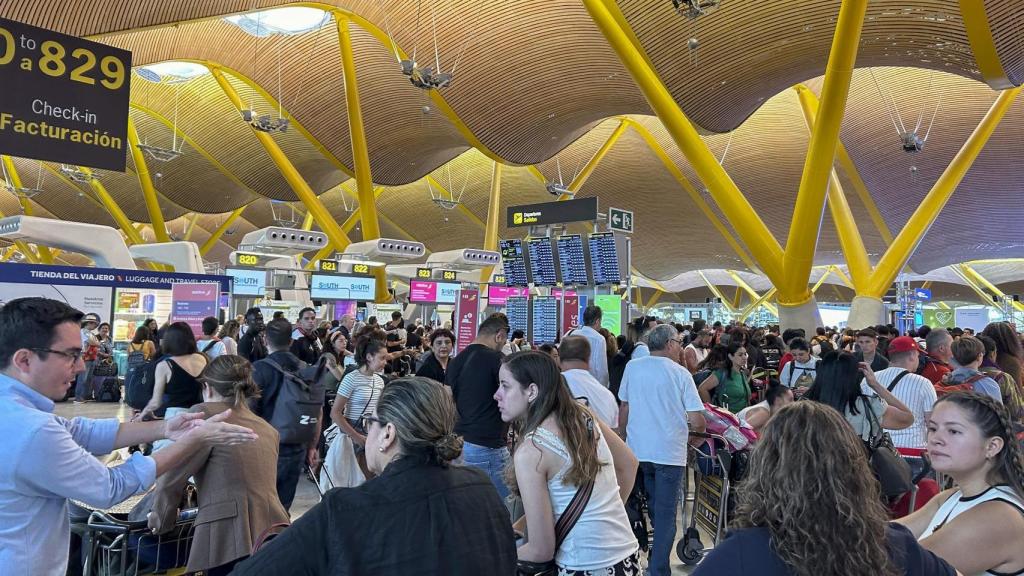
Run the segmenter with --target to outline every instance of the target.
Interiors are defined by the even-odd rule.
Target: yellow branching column
[[[139,147],[139,136],[135,125],[130,116],[128,122],[128,141],[132,157],[134,161],[138,178],[155,236],[158,242],[170,242],[171,240],[166,230],[166,225],[159,204],[157,195],[143,151]]]
[[[35,263],[40,262],[46,264],[54,264],[54,259],[53,254],[48,247],[37,245],[38,252],[38,258],[28,245],[28,244],[22,241],[17,241],[16,245],[29,262]],[[12,185],[16,188],[22,188],[23,185],[18,172],[11,157],[5,155],[2,159],[5,168]],[[18,198],[25,215],[32,216],[34,211],[31,203],[28,198],[23,197],[19,193]],[[0,217],[4,217],[1,213]]]
[[[494,160],[492,172],[492,176],[484,238],[484,250],[498,251],[498,236],[500,225],[500,209],[502,164]],[[481,290],[488,289],[484,284],[489,282],[494,267],[490,266],[481,270]]]

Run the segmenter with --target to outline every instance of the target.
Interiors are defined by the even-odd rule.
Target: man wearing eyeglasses
[[[655,529],[649,569],[652,576],[669,576],[671,572],[669,559],[675,536],[679,491],[687,460],[687,444],[699,445],[704,439],[690,433],[705,431],[704,408],[691,374],[679,364],[683,340],[672,325],[658,325],[648,333],[647,340],[650,356],[633,359],[626,364],[619,392],[620,405],[619,422],[627,444],[640,462],[652,520]]]
[[[211,443],[235,444],[250,441],[256,437],[249,429],[220,422],[228,411],[203,422],[201,414],[183,414],[166,421],[122,423],[115,419],[98,420],[83,418],[67,419],[53,415],[54,401],[63,399],[77,374],[84,370],[80,324],[84,314],[59,301],[36,297],[13,300],[0,309],[0,432],[7,458],[0,470],[0,574],[64,575],[67,567],[70,532],[67,499],[75,499],[97,509],[107,508],[149,488],[158,476],[182,462],[194,452]],[[109,469],[91,454],[104,455],[116,449],[142,443],[150,443],[165,437],[176,443],[148,457],[136,452],[126,463]]]

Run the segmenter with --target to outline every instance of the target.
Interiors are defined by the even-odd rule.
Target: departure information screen
[[[506,279],[506,286],[527,286],[528,282],[525,258],[521,239],[504,239],[500,241],[500,249],[502,258],[504,274]]]
[[[557,251],[561,274],[562,284],[569,286],[581,286],[590,284],[585,258],[582,235],[568,235],[557,237]]]
[[[528,259],[530,271],[534,285],[539,286],[555,286],[558,282],[551,239],[546,237],[541,238],[534,238],[527,240],[528,250],[529,255]]]
[[[559,325],[558,319],[559,301],[556,297],[533,297],[532,302],[532,326],[531,341],[535,344],[554,343],[558,337]]]
[[[622,280],[619,264],[614,233],[600,233],[590,234],[588,239],[592,270],[595,285],[612,284],[619,284]]]
[[[505,312],[509,322],[510,333],[521,329],[525,335],[529,333],[529,298],[525,297],[511,297],[506,300],[505,307]]]

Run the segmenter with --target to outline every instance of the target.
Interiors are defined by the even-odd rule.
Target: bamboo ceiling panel
[[[735,128],[768,98],[801,80],[823,74],[841,1],[837,0],[788,0],[772,2],[725,1],[718,10],[692,21],[674,12],[671,3],[642,0],[620,0],[620,6],[669,89],[694,123],[720,133]],[[884,0],[870,2],[861,40],[857,66],[893,65],[943,69],[977,79],[978,73],[957,8],[945,0]],[[690,39],[696,39],[698,48],[690,49]]]
[[[885,98],[881,97],[869,71],[856,71],[841,135],[870,192],[893,233],[898,233],[985,114],[997,95],[987,85],[954,75],[904,69],[879,69],[874,72]],[[1024,102],[1018,98],[916,250],[909,264],[916,270],[929,270],[953,263],[974,259],[1020,257],[1024,252],[1024,228],[1020,224],[1020,192],[1024,187],[1024,175],[1015,167],[1024,156],[1024,145],[1020,137],[1024,121]],[[907,129],[913,128],[919,115],[924,114],[921,132],[923,136],[937,101],[941,96],[940,108],[928,139],[921,152],[910,154],[903,151],[890,115],[893,106],[883,106],[883,100],[892,97]]]
[[[407,185],[387,188],[377,199],[378,210],[404,229],[433,252],[472,247],[479,247],[483,246],[484,230],[457,209],[445,210],[434,204],[426,189],[426,184],[416,183]]]
[[[163,195],[176,204],[190,210],[205,213],[216,213],[233,210],[258,197],[241,182],[216,166],[203,153],[209,154],[216,160],[220,155],[215,155],[204,148],[201,152],[189,142],[182,143],[180,135],[176,143],[184,153],[175,160],[166,163],[154,161],[147,157],[147,163],[156,188]],[[173,145],[171,130],[159,119],[137,109],[132,109],[131,116],[136,125],[142,143],[167,148]]]
[[[1008,79],[1015,85],[1020,85],[1024,80],[1024,4],[1018,0],[985,0],[984,5],[989,21],[996,50]]]
[[[116,227],[116,223],[92,196],[91,191],[87,192],[68,180],[57,176],[50,170],[59,171],[59,165],[44,163],[43,177],[41,186],[42,192],[33,197],[33,201],[41,206],[54,216],[63,220],[92,223]],[[13,161],[17,170],[23,179],[23,184],[28,183],[35,184],[38,161],[14,157]]]
[[[537,169],[543,174],[548,182],[560,183],[559,170],[561,171],[561,183],[567,188],[605,143],[620,123],[617,118],[610,118],[598,124],[562,149],[555,156],[536,165]]]
[[[203,75],[179,85],[177,127],[200,146],[211,152],[222,165],[254,192],[274,199],[295,200],[294,195],[249,127],[244,121],[211,75]],[[175,87],[162,84],[158,85],[137,78],[133,83],[133,99],[167,118],[174,118]],[[248,102],[253,95],[250,91],[239,91],[242,102]],[[263,113],[269,112],[268,106],[256,108]]]

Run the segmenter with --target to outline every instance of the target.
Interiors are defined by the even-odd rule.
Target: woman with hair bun
[[[910,529],[926,548],[943,557],[964,574],[1004,576],[1024,574],[1024,471],[1024,454],[1005,407],[991,397],[973,392],[955,392],[942,397],[936,403],[927,424],[928,435],[927,448],[933,467],[954,480],[956,488],[940,493],[920,509],[899,521]]]
[[[201,571],[210,576],[229,574],[235,563],[249,555],[253,545],[263,532],[275,524],[289,522],[289,516],[278,499],[276,488],[278,450],[278,432],[248,408],[248,400],[260,397],[258,387],[252,380],[252,365],[241,356],[223,355],[211,361],[199,376],[204,402],[193,406],[190,412],[203,412],[207,418],[230,409],[232,414],[224,421],[251,428],[258,436],[257,441],[243,445],[212,445],[196,453],[180,467],[161,477],[156,484],[152,511],[148,520],[150,528],[157,534],[171,530],[175,525],[178,509],[188,478],[193,475],[197,486],[199,505],[187,568],[188,572]]]
[[[367,465],[377,476],[358,487],[334,489],[290,527],[235,570],[235,575],[324,574],[371,574],[375,576],[515,576],[516,554],[514,538],[507,511],[488,476],[476,468],[450,464],[461,455],[463,439],[454,433],[456,410],[449,393],[437,382],[421,376],[398,378],[385,386],[373,411],[364,415]]]
[[[696,576],[931,576],[952,576],[958,573],[938,555],[923,548],[905,527],[889,522],[888,512],[880,497],[880,487],[869,466],[863,443],[839,412],[821,402],[794,402],[780,409],[761,430],[761,436],[750,457],[747,478],[739,485],[737,507],[729,535],[715,546],[692,574]]]

